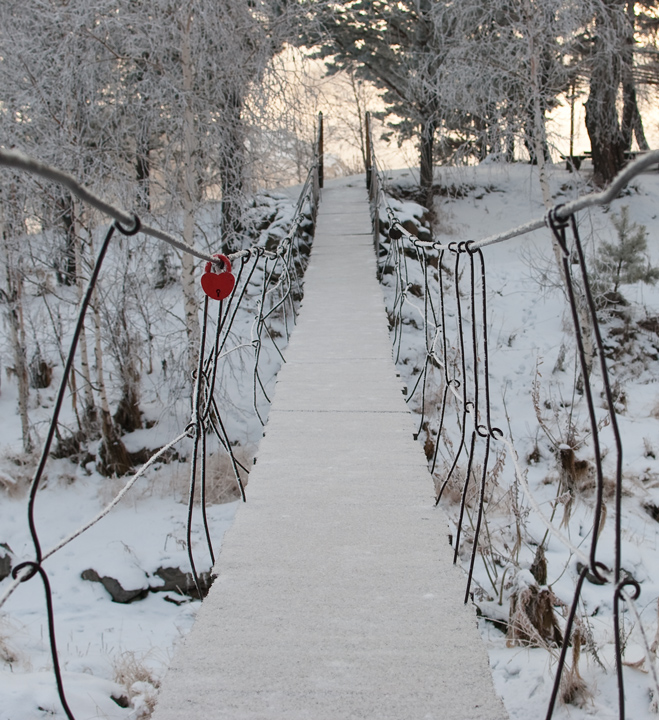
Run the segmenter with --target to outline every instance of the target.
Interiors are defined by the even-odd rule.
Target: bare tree
[[[4,265],[4,287],[0,289],[0,298],[5,306],[5,315],[10,334],[10,339],[14,364],[13,369],[18,388],[18,408],[21,424],[23,450],[26,454],[33,450],[33,441],[30,429],[28,409],[29,401],[29,378],[23,300],[23,283],[22,264],[20,254],[20,238],[25,235],[23,210],[25,201],[19,179],[14,179],[9,185],[8,190],[0,194],[0,240],[2,251],[2,261]]]

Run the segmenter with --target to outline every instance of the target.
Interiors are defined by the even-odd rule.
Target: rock
[[[151,592],[172,592],[199,600],[199,594],[191,573],[187,573],[178,568],[169,567],[167,568],[159,567],[154,575],[162,580],[164,584],[156,585],[146,585],[146,573],[144,586],[136,589],[125,589],[118,580],[109,576],[100,576],[97,571],[91,568],[82,572],[81,576],[83,580],[101,583],[110,595],[114,602],[126,604],[143,599]],[[198,575],[202,597],[206,596],[215,577],[209,572],[203,572]]]
[[[94,569],[88,569],[82,572],[81,576],[83,580],[95,582],[100,582],[111,596],[113,601],[122,604],[126,604],[143,599],[148,595],[149,587],[145,587],[129,590],[124,589],[117,579],[107,576],[101,577]]]
[[[401,223],[405,229],[409,233],[417,237],[419,236],[419,228],[412,220],[408,219]]]
[[[12,568],[12,560],[13,552],[7,543],[0,543],[0,552],[5,549],[6,553],[0,555],[0,582],[11,574]]]
[[[186,595],[198,599],[199,595],[192,574],[183,572],[180,568],[165,568],[161,567],[156,570],[155,575],[161,579],[164,584],[150,587],[153,592],[175,592],[180,595]],[[202,596],[205,597],[209,590],[214,579],[210,572],[202,572],[198,576]]]

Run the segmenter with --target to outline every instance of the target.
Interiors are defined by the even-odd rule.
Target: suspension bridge
[[[447,253],[455,259],[455,279],[460,278],[461,258],[470,263],[464,302],[458,279],[454,288],[458,317],[471,314],[471,333],[461,329],[459,375],[449,376],[446,362],[441,417],[450,391],[461,406],[462,439],[443,489],[461,457],[468,460],[456,537],[450,537],[424,453],[413,439],[415,429],[404,399],[405,388],[396,374],[373,244],[380,251],[381,181],[374,159],[367,172],[369,196],[361,183],[344,179],[325,189],[318,207],[322,173],[322,124],[314,164],[301,195],[292,229],[275,250],[252,247],[229,256],[241,266],[233,292],[219,308],[214,345],[209,352],[202,341],[191,424],[131,478],[112,502],[94,519],[44,552],[33,511],[76,351],[77,334],[72,343],[52,421],[27,502],[35,556],[12,569],[13,581],[0,597],[0,608],[21,584],[40,576],[45,590],[53,669],[63,710],[73,720],[58,662],[50,584],[42,562],[106,515],[159,455],[186,438],[194,441],[189,508],[190,524],[199,480],[204,504],[203,437],[212,430],[231,457],[241,491],[246,469],[235,460],[213,393],[217,365],[248,283],[258,263],[264,263],[263,301],[258,309],[254,387],[257,392],[259,348],[270,316],[277,311],[296,313],[292,292],[299,282],[294,249],[304,204],[311,205],[316,234],[305,278],[303,303],[278,380],[273,404],[249,483],[249,502],[242,507],[215,560],[215,580],[190,633],[173,658],[153,717],[157,720],[210,718],[312,720],[355,718],[447,720],[496,720],[507,715],[494,690],[488,662],[468,597],[484,501],[490,441],[508,444],[516,475],[540,521],[583,562],[565,629],[569,639],[587,571],[612,588],[620,719],[625,717],[619,606],[624,602],[633,612],[641,587],[621,570],[620,499],[622,495],[622,449],[617,438],[615,562],[611,570],[597,559],[603,488],[602,457],[596,450],[597,493],[590,554],[575,547],[532,500],[511,444],[490,420],[484,247],[549,224],[561,253],[580,362],[586,368],[582,322],[574,292],[584,292],[598,345],[604,392],[616,438],[615,415],[598,326],[574,214],[587,206],[608,203],[631,178],[659,157],[655,152],[623,171],[607,190],[554,208],[547,217],[476,242],[446,244],[412,238],[388,207],[388,261],[394,262],[398,295],[391,314],[399,312],[409,285],[404,276],[405,252],[416,251],[427,272],[426,252]],[[62,172],[14,152],[0,151],[0,163],[62,184],[87,203],[115,219],[92,273],[77,325],[80,329],[113,231],[150,234],[213,265],[218,260],[102,201]],[[485,446],[468,581],[455,564],[476,443]],[[445,326],[443,290],[439,272],[439,307],[426,300],[425,314],[432,313],[435,336],[420,381],[433,359]],[[547,718],[553,715],[569,643],[563,641]],[[569,257],[573,247],[580,259],[581,287],[574,284]],[[598,433],[590,381],[585,388],[594,438]],[[188,529],[188,547],[192,572],[199,587]],[[203,316],[205,338],[209,302],[205,298]]]
[[[438,720],[493,720],[507,716],[493,689],[486,653],[477,630],[474,608],[463,605],[464,575],[453,564],[446,519],[433,508],[434,488],[422,450],[413,439],[413,426],[393,365],[384,304],[378,283],[366,189],[341,183],[323,191],[301,313],[289,345],[255,468],[250,474],[249,497],[224,540],[215,571],[217,577],[195,623],[166,676],[154,720],[220,718],[338,719],[343,718],[422,718]]]

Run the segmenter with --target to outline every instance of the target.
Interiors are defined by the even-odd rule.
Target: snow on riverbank
[[[187,568],[185,537],[187,466],[176,461],[154,466],[112,514],[45,564],[53,585],[57,637],[67,693],[76,718],[137,718],[149,710],[176,640],[191,627],[198,603],[171,592],[148,592],[163,582],[156,571],[169,567]],[[584,405],[575,393],[574,346],[547,229],[485,249],[493,423],[511,434],[532,489],[542,508],[550,515],[559,484],[555,443],[573,443],[578,461],[592,461]],[[631,306],[629,323],[610,315],[603,327],[610,352],[624,445],[623,566],[642,586],[638,606],[650,643],[655,636],[659,574],[656,552],[659,528],[651,508],[659,508],[659,370],[658,361],[659,289],[642,283],[620,287]],[[478,167],[441,169],[439,181],[450,191],[438,198],[436,232],[440,241],[476,240],[544,215],[535,171],[527,165],[483,165]],[[47,714],[63,718],[52,675],[41,581],[37,577],[20,587],[0,613],[0,720],[27,720]],[[474,599],[484,615],[506,623],[511,595],[525,580],[545,531],[514,481],[511,462],[501,458],[488,509],[486,553],[476,561]],[[567,705],[556,710],[556,719],[617,718],[610,587],[586,582],[581,607],[585,639],[579,669],[588,689],[581,706]],[[556,662],[545,648],[507,647],[507,638],[492,622],[482,619],[481,630],[489,649],[495,684],[514,720],[544,716]],[[58,459],[48,465],[48,481],[37,497],[37,520],[45,549],[97,511],[119,485],[97,474],[92,463],[80,466]],[[145,376],[143,406],[147,420],[157,424],[123,438],[130,451],[161,446],[185,426],[187,407],[165,376],[174,372],[178,346],[171,343],[182,310],[177,287],[162,291],[162,316],[173,323],[162,335],[153,374]],[[583,212],[578,219],[590,253],[597,242],[616,237],[610,216],[629,205],[631,220],[648,227],[648,254],[659,264],[659,175],[649,173],[632,182],[632,189],[608,208]],[[640,628],[627,611],[624,621],[628,718],[651,718],[652,677],[642,660]],[[24,484],[31,470],[16,463],[20,436],[14,383],[3,378],[0,406],[1,482]],[[31,555],[23,492],[9,488],[0,495],[0,542],[10,546],[14,563]],[[576,545],[589,548],[594,490],[587,472],[567,515],[564,503],[557,507],[556,522]],[[225,370],[233,390],[225,404],[239,410],[229,435],[239,438],[249,464],[261,424],[244,416],[241,397],[251,401],[252,377],[248,371],[242,386],[234,381],[238,362]],[[548,585],[563,604],[572,601],[577,562],[556,539],[547,540]],[[423,335],[409,322],[402,340],[400,370],[411,390],[424,360]],[[124,589],[144,590],[147,597],[129,604],[115,604],[100,583],[80,579],[88,568],[120,580]],[[589,190],[580,178],[556,168],[551,180],[556,202],[567,201]],[[210,506],[209,517],[216,552],[237,503]],[[31,394],[31,416],[40,433],[52,405],[52,388]],[[601,537],[601,560],[612,562],[612,507]],[[211,569],[199,524],[193,535],[201,572]],[[424,303],[410,292],[405,312],[418,323]],[[453,493],[442,503],[455,524],[458,507]],[[248,317],[237,319],[237,332],[249,341],[251,325]],[[401,200],[397,207],[409,220],[421,209]],[[607,478],[611,473],[611,438],[605,434]],[[460,560],[467,563],[471,547],[467,528]],[[412,281],[422,286],[420,272],[410,260],[408,267]],[[276,372],[277,355],[271,351],[265,375]],[[451,454],[441,451],[438,468],[443,469]],[[543,430],[534,407],[533,394],[538,398]],[[178,449],[181,460],[190,454],[189,444]],[[405,182],[405,173],[395,173],[395,180]],[[565,611],[557,605],[559,624]],[[11,580],[0,581],[1,593]]]

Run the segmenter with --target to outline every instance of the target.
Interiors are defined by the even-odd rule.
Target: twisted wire
[[[137,234],[141,225],[136,216],[133,220],[133,227],[124,228],[117,220],[109,228],[100,249],[83,298],[56,400],[51,421],[38,465],[32,481],[28,498],[27,514],[30,534],[33,545],[35,558],[20,564],[13,570],[12,578],[19,583],[28,581],[37,574],[42,578],[46,598],[50,645],[58,693],[64,709],[69,720],[74,720],[67,702],[58,663],[51,589],[47,574],[41,565],[44,559],[34,514],[37,496],[56,429],[75,355],[87,310],[91,302],[103,262],[115,230],[127,235]],[[6,593],[0,600],[0,608],[14,590],[10,587],[11,592]]]
[[[601,376],[610,423],[613,434],[616,453],[614,559],[613,577],[614,589],[613,614],[619,716],[621,720],[625,719],[624,682],[622,667],[622,644],[620,628],[620,591],[631,582],[621,576],[621,519],[623,451],[597,314],[588,276],[582,244],[574,215],[562,220],[558,216],[556,207],[548,215],[548,223],[561,249],[561,259],[577,346],[594,448],[596,475],[596,501],[589,561],[590,572],[599,580],[607,582],[600,571],[603,564],[597,561],[597,547],[600,533],[604,488],[604,479],[598,427],[586,353],[583,340],[583,329],[579,316],[567,235],[568,227],[578,257],[582,288],[585,295],[599,357]],[[573,605],[577,605],[580,595],[575,592]],[[560,664],[556,674],[559,679],[562,668]],[[640,586],[634,581],[636,588],[640,595]]]

